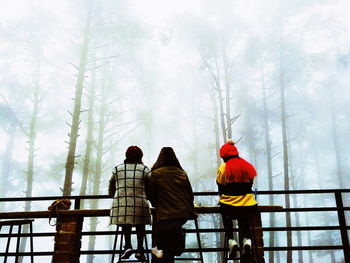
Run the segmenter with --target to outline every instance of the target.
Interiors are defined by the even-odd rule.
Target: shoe
[[[244,238],[243,241],[243,254],[246,255],[250,255],[251,253],[251,248],[252,244],[251,239],[247,238]]]
[[[137,250],[137,252],[135,254],[135,258],[141,261],[145,261],[146,259],[144,253],[139,250]]]
[[[237,258],[238,255],[237,254],[239,250],[239,247],[237,243],[234,239],[229,239],[228,244],[229,254],[229,258],[232,259]]]
[[[132,248],[126,248],[122,255],[121,255],[120,259],[129,259],[129,258],[133,253],[133,252]]]
[[[159,258],[163,258],[163,250],[158,250],[158,249],[157,247],[153,247],[152,249],[151,247],[151,252],[155,257],[161,259]]]

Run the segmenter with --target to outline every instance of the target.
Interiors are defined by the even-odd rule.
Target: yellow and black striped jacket
[[[226,163],[223,163],[218,170],[217,173],[216,181],[218,185],[218,191],[220,196],[219,203],[239,207],[247,207],[257,205],[254,195],[252,191],[252,181],[246,182],[227,182],[227,178],[225,173]]]

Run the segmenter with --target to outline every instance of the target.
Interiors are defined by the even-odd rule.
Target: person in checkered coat
[[[143,152],[138,146],[130,146],[126,152],[126,158],[123,164],[118,165],[114,168],[113,173],[109,181],[109,194],[113,199],[113,204],[110,213],[110,224],[121,225],[125,240],[124,251],[120,259],[127,259],[132,255],[133,251],[131,241],[131,230],[133,225],[136,225],[137,241],[137,249],[135,255],[135,257],[142,261],[145,258],[143,252],[143,242],[145,234],[145,225],[151,223],[151,216],[149,204],[145,193],[148,192],[149,176],[149,168],[142,163]]]

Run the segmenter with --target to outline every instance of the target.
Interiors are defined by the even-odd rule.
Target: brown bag
[[[51,226],[55,226],[57,224],[57,220],[56,219],[56,223],[52,224],[50,223],[53,215],[57,215],[57,210],[69,210],[71,205],[71,201],[68,199],[57,199],[59,200],[55,200],[48,208],[49,211],[51,211],[51,214],[49,218],[49,223]]]
[[[48,210],[52,211],[57,210],[69,210],[71,205],[71,201],[68,199],[57,199],[59,200],[55,200],[48,208]]]

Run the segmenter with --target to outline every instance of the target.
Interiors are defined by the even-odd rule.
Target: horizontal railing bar
[[[256,191],[256,194],[259,195],[280,194],[322,194],[339,192],[346,193],[350,193],[350,189],[312,189],[308,190],[270,190],[264,190]],[[214,192],[195,192],[194,195],[197,196],[207,196],[218,195],[218,192]]]
[[[330,230],[338,230],[341,228],[338,226],[303,226],[299,227],[264,227],[261,229],[265,232],[273,231],[307,231]],[[42,233],[33,233],[32,235],[29,233],[21,233],[19,236],[18,233],[6,234],[0,234],[0,238],[15,237],[21,236],[22,237],[31,237],[29,236],[37,237],[51,237],[55,235],[55,232],[44,232]],[[200,228],[199,230],[193,229],[189,229],[185,229],[185,233],[217,233],[224,232],[224,228]],[[115,235],[116,231],[83,231],[82,234],[84,236],[110,235]],[[146,230],[146,234],[150,235],[152,234],[152,230]],[[238,232],[238,228],[234,228],[232,232]],[[347,226],[346,229],[350,231],[350,226]],[[136,231],[132,231],[132,235],[136,233]],[[118,231],[118,235],[122,233],[121,231]]]
[[[343,249],[343,246],[339,245],[334,245],[332,246],[306,246],[284,247],[264,247],[265,252],[266,251],[278,251],[309,250],[339,250]],[[220,252],[224,251],[224,248],[201,248],[203,249],[195,248],[186,248],[183,253],[200,252]],[[102,254],[110,254],[114,253],[117,254],[121,252],[118,250],[82,250],[80,255]],[[22,256],[29,256],[32,254],[29,252],[11,252],[5,253],[1,252],[0,256],[17,256],[15,255]],[[34,257],[35,256],[49,256],[53,255],[53,252],[47,252],[49,251],[45,252],[33,252]],[[145,250],[146,253],[150,253],[150,250]],[[186,259],[185,258],[177,257],[182,259]]]
[[[16,212],[4,212],[0,213],[0,219],[28,218],[43,218],[56,217],[62,215],[70,215],[88,217],[110,216],[110,209],[85,209],[81,210],[57,210],[56,214],[49,211],[38,211]],[[212,207],[195,207],[195,211],[200,214],[213,213],[219,213],[220,209],[217,205]],[[283,208],[280,206],[258,206],[258,209],[262,212],[267,212],[278,211]]]
[[[336,207],[297,208],[283,208],[279,206],[259,206],[260,212],[264,213],[269,212],[316,212],[327,211],[331,212],[333,211],[337,211]],[[47,218],[51,217],[55,218],[57,216],[49,211],[28,211],[26,212],[0,212],[0,219],[31,218]],[[64,215],[65,214],[71,214],[78,215],[86,217],[94,217],[96,216],[105,217],[109,216],[110,210],[108,209],[86,209],[82,210],[61,210],[57,213]],[[196,213],[204,214],[219,213],[219,207],[195,207]],[[344,207],[344,211],[350,211],[350,207]]]
[[[326,211],[336,211],[338,210],[337,207],[304,207],[302,208],[284,208],[281,210],[275,212],[309,212]],[[350,210],[350,207],[344,207],[344,210]]]
[[[34,233],[32,234],[28,233],[24,233],[22,232],[19,236],[18,233],[7,234],[3,233],[5,234],[0,234],[0,238],[3,238],[11,236],[12,237],[19,237],[17,236],[24,237],[31,237],[29,236],[38,237],[53,237],[55,234],[55,232],[39,233]]]
[[[315,194],[332,193],[337,192],[350,193],[350,189],[310,189],[308,190],[270,190],[272,191],[267,190],[257,191],[257,194],[265,195],[270,194]]]
[[[76,196],[53,196],[33,197],[16,197],[0,198],[0,202],[9,201],[39,201],[63,199],[81,199],[79,200],[86,199],[105,199],[112,198],[108,195],[88,195],[82,196],[78,195]]]
[[[264,247],[264,251],[290,251],[307,250],[342,250],[344,246],[340,245],[334,245],[332,246],[304,246],[286,247]]]
[[[0,212],[0,219],[28,218],[42,218],[57,217],[56,214],[53,214],[49,211],[30,211],[26,212]],[[283,208],[280,206],[258,206],[260,212],[307,212],[330,211],[337,211],[337,209],[333,207],[321,208]],[[77,215],[85,217],[94,217],[96,216],[101,217],[105,217],[109,216],[110,210],[108,209],[88,209],[84,210],[59,210],[58,215]],[[219,213],[221,209],[217,206],[213,207],[195,207],[195,211],[200,214]],[[350,207],[345,207],[344,210],[350,210]]]
[[[331,246],[306,246],[286,247],[268,247],[268,251],[282,251],[303,250],[340,250],[344,248],[340,245],[335,245]],[[203,249],[195,248],[186,248],[183,253],[200,252],[220,252],[224,251],[224,248],[201,248]],[[97,250],[93,251],[83,250],[82,249],[81,254],[109,254],[114,251],[108,250]],[[117,251],[116,249],[116,254],[119,253],[118,249]]]
[[[202,261],[202,259],[200,258],[189,258],[175,257],[175,260],[178,260],[176,259],[183,261]]]
[[[105,199],[112,198],[108,195],[83,195],[85,196],[77,195],[71,196],[54,196],[32,197],[16,197],[0,198],[0,202],[13,201],[34,201],[53,200],[65,198],[70,199]],[[350,193],[350,189],[311,189],[307,190],[264,190],[255,192],[259,195],[280,194],[322,194],[339,192],[346,193]],[[218,192],[195,192],[194,195],[197,196],[207,196],[218,195]]]
[[[262,228],[264,232],[265,231],[290,231],[308,231],[327,230],[339,230],[340,228],[340,226],[313,226],[311,227],[270,227]],[[350,230],[350,226],[347,226],[346,229]]]
[[[6,253],[2,252],[1,251],[0,256],[4,256],[6,255],[11,257],[12,256],[30,256],[31,254],[31,252],[10,252]],[[55,253],[53,252],[48,251],[44,252],[33,252],[33,256],[51,256]]]
[[[266,251],[279,251],[300,250],[326,250],[339,249],[343,249],[343,246],[339,245],[334,245],[332,246],[305,246],[283,247],[264,247],[265,252]],[[186,248],[183,253],[198,252],[217,252],[224,251],[224,249],[222,248],[201,248],[203,249],[195,248]],[[81,254],[110,254],[114,253],[117,254],[121,251],[117,250],[113,251],[114,250],[92,250],[94,251],[87,250],[83,250],[82,249]],[[13,256],[17,255],[22,256],[29,256],[31,252],[8,252],[7,255],[9,256]],[[38,256],[42,256],[53,255],[53,252],[33,252],[33,255]],[[2,256],[6,255],[6,253],[1,252],[0,256]],[[146,253],[150,253],[150,250],[145,250]]]

